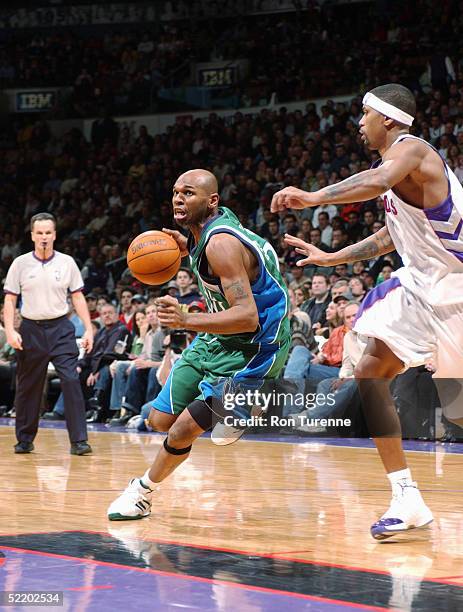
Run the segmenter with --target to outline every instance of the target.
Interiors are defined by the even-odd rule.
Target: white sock
[[[404,486],[413,486],[414,484],[411,475],[410,469],[408,468],[401,470],[397,471],[387,474],[387,476],[391,484],[392,489],[394,490],[395,486],[399,485]]]
[[[140,482],[142,486],[143,486],[151,491],[155,490],[158,484],[154,482],[149,478],[149,474],[150,468],[148,468],[144,475],[140,478]]]

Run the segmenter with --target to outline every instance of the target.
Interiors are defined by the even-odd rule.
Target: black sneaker
[[[92,453],[92,449],[90,445],[89,445],[87,441],[81,441],[77,442],[71,443],[70,452],[70,454],[75,455],[84,455]]]
[[[130,410],[126,409],[125,408],[125,413],[121,416],[117,418],[114,418],[110,420],[109,425],[110,427],[125,426],[128,422],[135,414],[135,413]]]
[[[65,419],[64,415],[62,415],[54,411],[44,413],[41,417],[42,419],[47,420],[65,420]]]
[[[17,454],[24,454],[32,452],[34,449],[34,445],[30,442],[18,442],[14,447],[14,452]]]
[[[103,421],[103,416],[101,411],[91,409],[93,410],[87,410],[86,413],[86,422],[89,423],[102,423]]]
[[[93,396],[88,399],[88,404],[92,410],[102,411],[101,410],[103,406],[103,402],[102,393],[100,392],[96,392]]]

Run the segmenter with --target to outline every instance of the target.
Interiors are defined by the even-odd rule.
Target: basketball
[[[142,282],[149,285],[160,285],[170,280],[177,272],[180,266],[181,258],[179,247],[173,238],[167,234],[161,231],[151,230],[138,235],[129,246],[127,254],[127,264],[133,276]]]

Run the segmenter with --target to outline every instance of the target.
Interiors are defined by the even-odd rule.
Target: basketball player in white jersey
[[[290,186],[275,194],[272,201],[272,212],[331,204],[348,204],[383,196],[386,213],[386,227],[362,241],[334,253],[325,253],[295,237],[286,235],[286,242],[306,256],[298,265],[334,266],[380,256],[396,249],[405,264],[391,278],[371,291],[362,304],[354,330],[369,337],[367,348],[355,371],[368,424],[392,486],[392,501],[388,510],[371,528],[372,537],[380,540],[426,525],[434,518],[424,502],[407,466],[402,446],[400,424],[389,390],[389,381],[407,368],[421,365],[433,360],[437,368],[435,376],[439,378],[463,378],[463,187],[433,147],[423,140],[408,134],[417,108],[412,92],[399,84],[378,86],[364,96],[363,114],[359,127],[363,142],[382,156],[378,166],[318,191],[309,193]],[[446,417],[459,424],[463,425],[463,397],[452,389],[444,398],[438,385]]]

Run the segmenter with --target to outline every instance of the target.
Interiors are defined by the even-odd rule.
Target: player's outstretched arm
[[[285,235],[285,242],[290,245],[296,247],[296,252],[307,257],[297,262],[297,266],[303,266],[311,264],[321,266],[333,266],[344,263],[352,263],[380,256],[396,250],[386,226],[376,233],[357,243],[348,246],[334,253],[327,253],[308,243],[288,234]]]
[[[245,265],[246,249],[238,239],[228,234],[219,234],[212,237],[206,248],[207,259],[214,275],[220,279],[225,296],[230,307],[226,310],[212,313],[185,313],[181,311],[176,300],[168,295],[157,299],[159,320],[162,325],[175,328],[183,328],[199,332],[208,332],[227,335],[250,332],[254,332],[258,326],[258,315],[257,308],[251,289],[249,277]]]
[[[316,192],[306,192],[294,187],[287,187],[273,195],[271,206],[272,212],[279,212],[288,209],[299,209],[318,206],[322,204],[345,204],[368,200],[378,197],[408,176],[413,171],[418,169],[427,151],[422,148],[427,146],[420,142],[410,141],[402,142],[388,150],[383,159],[383,163],[377,168],[364,171],[354,175],[338,183],[326,187]]]

